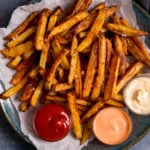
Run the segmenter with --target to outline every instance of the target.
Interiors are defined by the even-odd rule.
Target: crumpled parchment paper
[[[35,134],[33,127],[32,122],[34,115],[38,108],[34,109],[30,109],[28,112],[24,113],[19,111],[18,107],[20,103],[18,100],[18,96],[13,96],[12,99],[14,105],[18,113],[20,118],[21,128],[25,135],[27,135],[29,138],[33,143],[38,150],[78,150],[83,149],[81,148],[87,144],[87,143],[81,146],[80,141],[74,138],[72,131],[63,139],[59,141],[55,142],[48,142],[41,139]],[[0,28],[0,49],[3,49],[5,41],[3,40],[3,36],[4,37],[18,26],[30,13],[36,10],[41,10],[44,8],[49,8],[52,10],[58,6],[58,5],[62,7],[64,9],[71,6],[73,4],[74,0],[44,0],[39,3],[31,4],[27,6],[22,6],[16,9],[13,13],[11,19],[7,28]],[[130,0],[106,0],[106,6],[109,6],[119,4],[121,7],[119,13],[119,15],[127,19],[129,22],[133,27],[137,26],[136,22],[136,18],[134,12],[132,8],[132,4]],[[14,71],[8,68],[6,65],[8,63],[8,59],[2,57],[4,56],[0,55],[0,78],[5,84],[6,88],[10,87],[9,81],[14,73]],[[94,7],[97,4],[105,0],[93,0],[92,4],[91,4],[90,8]],[[89,139],[92,140],[93,138]]]

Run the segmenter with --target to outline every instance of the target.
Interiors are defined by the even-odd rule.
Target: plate
[[[89,142],[87,146],[82,149],[85,150],[95,150],[93,149],[102,150],[112,150],[123,149],[127,149],[132,146],[136,143],[141,139],[142,139],[144,135],[150,131],[150,116],[146,116],[142,117],[143,116],[136,115],[130,112],[129,112],[131,117],[133,121],[133,126],[134,126],[132,134],[129,139],[125,142],[119,145],[115,146],[109,146],[102,144],[101,144],[96,140]],[[31,144],[33,144],[32,141],[29,140],[27,136],[25,136],[20,127],[20,122],[18,116],[14,107],[12,103],[11,99],[7,101],[0,101],[0,104],[2,109],[4,113],[6,118],[10,124],[19,135],[26,141]],[[150,30],[150,16],[139,6],[134,2],[133,1],[133,6],[137,17],[137,21],[141,29],[148,31]],[[0,79],[0,93],[5,90],[5,86],[3,82]],[[148,47],[150,48],[150,35],[146,37],[145,41]],[[38,2],[41,0],[31,0],[30,3]]]

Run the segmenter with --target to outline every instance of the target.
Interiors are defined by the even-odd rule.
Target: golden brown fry
[[[78,55],[77,56],[78,52],[76,50],[78,43],[77,38],[78,37],[74,36],[72,41],[71,52],[71,57],[70,68],[68,76],[68,83],[71,84],[72,84],[73,81],[75,76],[77,63]]]
[[[99,40],[98,44],[99,48],[98,49],[98,64],[97,71],[97,75],[94,82],[93,89],[91,94],[91,98],[94,99],[98,97],[100,95],[101,89],[102,84],[103,84],[105,72],[105,68],[106,52],[106,40],[104,36],[100,33],[99,36]]]
[[[54,28],[53,29],[50,33],[49,35],[49,39],[50,38],[55,35],[60,33],[68,29],[69,29],[79,22],[84,19],[88,16],[88,12],[86,11],[82,11],[78,13],[65,21],[58,25]]]
[[[47,100],[45,101],[60,101],[64,102],[67,101],[67,98],[65,97],[54,95],[55,96],[51,95],[46,95],[45,99]]]
[[[46,9],[43,9],[39,20],[36,32],[35,39],[35,46],[36,50],[42,50],[44,42],[44,38],[46,29],[47,21],[48,23],[48,18],[51,12],[49,9],[45,8]]]
[[[76,99],[76,104],[78,104],[86,106],[91,106],[92,104],[92,103],[84,99]]]
[[[91,119],[89,119],[84,128],[82,139],[80,141],[80,145],[81,145],[87,141],[92,134],[92,126],[93,120]]]
[[[128,55],[127,45],[127,41],[126,37],[120,36],[120,37],[122,44],[123,50],[125,55]]]
[[[17,56],[11,60],[7,65],[9,68],[14,68],[19,64],[22,59],[22,57],[21,56]]]
[[[29,102],[27,101],[23,102],[22,102],[19,107],[19,109],[23,112],[27,112],[29,109]]]
[[[87,106],[81,105],[80,104],[76,104],[77,109],[82,111],[83,112],[87,112],[88,108]]]
[[[114,38],[115,49],[118,54],[120,58],[120,72],[122,76],[125,72],[126,68],[126,58],[123,48],[122,42],[119,36],[117,35],[115,35]]]
[[[104,104],[108,104],[108,105],[117,107],[121,108],[125,107],[125,104],[121,102],[113,100],[109,100]]]
[[[135,62],[137,63],[132,64],[127,70],[124,75],[120,78],[117,84],[115,93],[118,94],[123,87],[137,74],[139,70],[141,70],[144,65],[144,64],[140,62]]]
[[[77,49],[78,52],[81,52],[86,48],[92,43],[94,39],[102,28],[103,25],[106,17],[106,11],[105,9],[101,9],[100,11],[99,9],[99,12],[91,28],[86,37],[82,40]]]
[[[22,56],[24,61],[25,60],[28,59],[35,51],[35,49],[25,52]]]
[[[92,0],[84,0],[83,6],[82,4],[80,10],[87,10],[89,6],[92,2]]]
[[[115,94],[113,97],[114,100],[119,101],[123,101],[123,97],[122,94]]]
[[[67,44],[68,42],[65,38],[59,35],[55,35],[55,39],[59,42],[57,43],[63,44]]]
[[[6,40],[10,40],[15,38],[19,35],[24,31],[25,31],[25,30],[29,25],[36,17],[38,15],[38,11],[34,11],[34,12],[30,14],[26,20],[22,23],[20,23],[22,24],[18,26],[20,27],[18,27],[11,33],[5,37]]]
[[[35,26],[28,28],[27,30],[22,33],[14,39],[10,41],[5,45],[10,48],[11,47],[13,47],[17,45],[22,43],[23,42],[31,35],[35,32],[36,28]]]
[[[17,84],[11,87],[7,90],[0,94],[0,98],[5,99],[6,99],[11,96],[15,94],[21,90],[25,85],[27,83],[28,77],[29,76],[26,76],[22,79],[24,80],[20,80],[22,81]]]
[[[58,73],[58,76],[60,77],[58,77],[60,82],[63,82],[64,80],[64,72],[63,68],[59,68],[57,69]]]
[[[116,55],[113,55],[111,62],[109,74],[108,79],[106,82],[105,88],[104,91],[104,100],[105,102],[109,100],[110,99],[112,99],[115,94],[117,81],[118,77],[120,62],[120,57]]]
[[[13,47],[6,49],[1,50],[1,54],[5,56],[6,57],[15,57],[23,54],[28,51],[33,50],[34,47],[33,42],[34,41],[28,41],[26,42],[21,44],[16,46],[17,47]]]
[[[121,25],[110,23],[106,23],[105,26],[107,29],[117,34],[130,37],[137,36],[141,36],[146,35],[149,33],[141,30],[139,30],[135,29]]]
[[[61,91],[69,90],[73,88],[75,86],[73,84],[63,83],[57,83],[53,85],[52,89],[56,91],[56,92]]]
[[[69,107],[71,113],[72,121],[73,131],[77,139],[81,139],[82,137],[82,131],[81,127],[79,114],[77,109],[76,106],[76,99],[74,94],[72,93],[68,93],[67,96]]]
[[[99,101],[89,109],[87,113],[82,117],[80,122],[83,123],[87,122],[91,117],[95,114],[104,106],[104,102],[101,100]]]
[[[65,49],[61,51],[59,55],[56,59],[52,66],[51,67],[49,72],[48,73],[47,78],[45,84],[45,88],[48,90],[50,90],[53,79],[54,79],[55,73],[62,60],[64,56],[66,56],[69,52],[69,51]]]
[[[25,86],[23,92],[20,97],[20,101],[28,101],[31,97],[38,83],[38,79],[37,78],[35,79],[28,78],[27,84]]]
[[[33,107],[35,107],[39,99],[40,94],[41,94],[44,83],[44,81],[42,80],[40,80],[35,90],[34,91],[29,103],[31,103],[29,104]]]
[[[82,95],[82,82],[81,69],[80,58],[78,54],[77,61],[76,73],[75,78],[75,91],[76,97],[80,97],[81,99]]]
[[[94,77],[96,72],[97,62],[97,56],[98,48],[98,44],[96,41],[93,45],[90,56],[86,72],[83,86],[83,95],[82,95],[84,98],[89,96],[93,85]]]
[[[34,67],[29,71],[28,76],[33,79],[34,78],[37,76],[39,70],[39,66],[38,65]]]

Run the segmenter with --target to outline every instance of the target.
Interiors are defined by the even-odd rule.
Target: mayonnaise
[[[129,108],[132,111],[138,114],[144,114],[142,115],[150,114],[150,75],[141,75],[137,77],[130,81],[124,89],[123,92],[123,96],[126,104]]]

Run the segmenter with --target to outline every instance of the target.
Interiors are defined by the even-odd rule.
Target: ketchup
[[[64,107],[57,104],[46,104],[39,109],[34,118],[33,125],[34,123],[34,128],[39,137],[40,137],[45,140],[50,141],[54,141],[59,140],[66,136],[68,134],[70,127],[70,117],[69,113]]]

